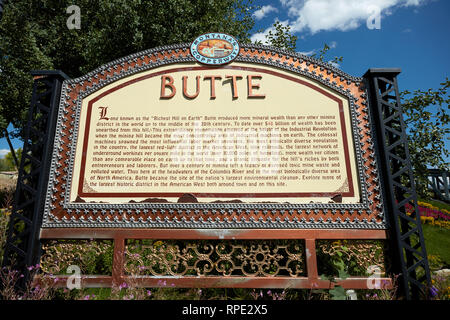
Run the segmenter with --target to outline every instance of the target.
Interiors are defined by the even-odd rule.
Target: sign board
[[[309,57],[255,45],[239,45],[236,41],[221,34],[209,34],[198,37],[192,44],[163,47],[132,55],[112,62],[80,78],[63,81],[50,174],[42,228],[121,228],[306,229],[386,229],[374,152],[366,90],[361,79],[350,76],[338,69]]]
[[[42,240],[51,239],[99,239],[113,240],[111,275],[81,275],[83,287],[118,287],[126,281],[143,287],[174,286],[182,287],[303,288],[330,289],[337,285],[347,289],[374,289],[374,276],[327,280],[319,276],[317,250],[318,240],[388,240],[392,260],[391,271],[401,275],[406,299],[419,296],[431,283],[408,147],[397,81],[398,69],[369,69],[363,78],[353,77],[327,63],[299,54],[265,46],[238,43],[234,37],[219,32],[198,36],[192,43],[156,48],[121,58],[76,79],[70,79],[60,71],[36,71],[21,163],[3,263],[21,268],[25,276],[20,280],[23,289],[31,276],[26,267],[39,264]],[[55,285],[65,287],[70,276],[54,276]],[[393,288],[391,278],[376,278],[385,289]]]

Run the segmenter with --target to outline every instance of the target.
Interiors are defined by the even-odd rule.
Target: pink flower
[[[119,284],[119,289],[127,288],[128,286],[124,281],[120,286]]]
[[[162,286],[166,286],[166,284],[167,286],[166,281],[158,280],[157,284]]]

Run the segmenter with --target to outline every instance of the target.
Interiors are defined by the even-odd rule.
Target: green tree
[[[10,169],[6,161],[6,159],[2,158],[0,160],[0,172],[5,171],[10,171]]]
[[[133,0],[79,0],[75,2],[71,0],[18,0],[5,3],[3,18],[0,22],[0,137],[23,137],[22,131],[31,96],[32,80],[30,70],[49,69],[59,69],[74,78],[82,75],[112,60],[147,49],[163,45],[190,42],[200,34],[208,32],[223,32],[234,35],[241,42],[249,42],[250,32],[254,24],[252,0],[223,0],[219,1],[203,0],[194,1],[186,0],[155,0],[151,1]],[[66,23],[71,14],[66,12],[67,8],[74,4],[80,7],[81,15],[81,28],[69,30]],[[11,133],[6,130],[10,124],[19,129]]]
[[[447,77],[445,82],[441,83],[441,87],[436,90],[432,89],[425,91],[421,90],[417,90],[412,93],[408,91],[403,91],[401,95],[405,121],[407,126],[409,150],[411,161],[413,168],[418,194],[424,197],[428,196],[427,186],[428,184],[427,172],[429,168],[436,168],[444,170],[449,170],[449,163],[445,160],[449,157],[449,153],[444,142],[449,139],[450,130],[449,125],[450,116],[448,112],[450,100],[448,90],[450,83]]]
[[[292,28],[288,25],[283,25],[278,19],[272,26],[273,30],[269,30],[265,37],[266,38],[265,43],[268,45],[278,48],[286,50],[295,51],[296,49],[296,44],[298,37],[292,34],[290,30]],[[263,43],[259,40],[254,43],[259,44]]]
[[[18,170],[18,166],[16,166],[16,163],[11,152],[10,152],[6,154],[5,157],[0,159],[0,171],[16,171]],[[22,153],[22,149],[20,148],[14,151],[20,161]]]
[[[12,153],[13,152],[8,152],[10,153],[6,154],[4,159],[7,167],[9,171],[11,171],[18,170],[20,165],[21,155],[22,157],[22,150],[21,148],[17,148],[19,149],[15,150],[15,154],[17,157],[18,161],[17,165]]]
[[[272,27],[273,30],[269,29],[268,33],[265,36],[265,42],[267,45],[286,50],[296,51],[296,45],[298,37],[293,34],[289,25],[286,25],[277,20]],[[326,62],[326,57],[329,50],[331,49],[329,45],[325,43],[323,48],[317,53],[312,54],[311,57],[318,59],[318,60]],[[338,57],[334,57],[332,60],[328,61],[336,64],[343,61],[343,57],[342,56]],[[262,41],[258,40],[254,42],[257,44],[262,44]]]
[[[325,43],[323,48],[319,50],[318,54],[315,53],[311,55],[313,57],[321,61],[325,61],[325,58],[329,50],[331,49],[329,45]],[[341,56],[339,57],[335,57],[330,61],[328,62],[336,63],[336,64],[343,61],[343,57]]]

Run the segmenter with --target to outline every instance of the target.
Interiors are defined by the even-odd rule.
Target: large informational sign
[[[385,229],[385,221],[383,216],[378,174],[375,161],[366,92],[361,78],[352,77],[333,67],[304,56],[296,56],[284,51],[275,52],[253,45],[239,45],[233,37],[221,34],[207,34],[199,37],[189,45],[172,46],[151,50],[115,61],[80,78],[63,82],[53,157],[45,208],[43,227],[124,228],[330,228]]]
[[[392,289],[393,281],[385,273],[400,274],[406,299],[419,298],[431,285],[431,281],[410,161],[397,80],[400,69],[369,69],[362,78],[351,76],[332,65],[304,55],[263,45],[241,44],[232,36],[221,33],[207,33],[197,37],[190,43],[155,48],[115,60],[77,79],[69,79],[62,71],[36,71],[22,158],[3,262],[4,267],[15,265],[24,274],[20,286],[25,288],[31,277],[28,266],[57,264],[44,242],[50,240],[69,240],[83,246],[82,240],[104,241],[106,251],[112,250],[111,267],[105,265],[106,275],[52,275],[54,285],[64,287],[76,276],[81,287],[121,287],[125,284],[143,287],[172,287],[211,288],[215,287],[332,289],[336,286],[346,289]],[[348,258],[356,254],[358,270],[365,269],[368,277],[352,275],[345,279],[335,274],[333,281],[321,277],[327,259],[340,252],[327,249],[335,246],[334,240],[349,240]],[[383,242],[391,254],[384,262],[381,248],[373,240]]]

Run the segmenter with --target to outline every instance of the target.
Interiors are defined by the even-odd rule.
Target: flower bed
[[[421,201],[418,201],[418,206],[421,222],[424,224],[428,224],[444,228],[450,229],[450,211],[436,207],[429,203]],[[407,204],[406,207],[408,216],[412,213],[413,209],[412,205]]]

